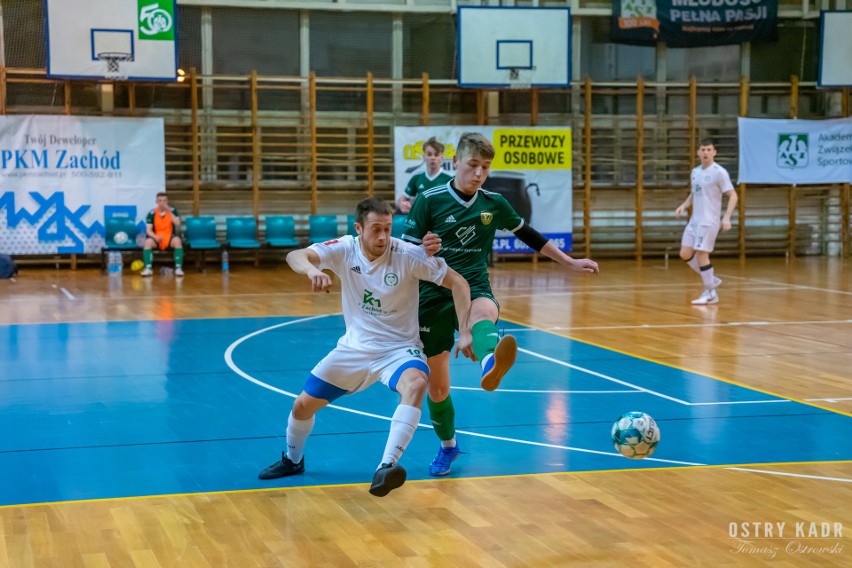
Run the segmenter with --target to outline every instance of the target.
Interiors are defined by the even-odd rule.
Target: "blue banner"
[[[777,38],[777,0],[613,0],[612,40],[616,42],[647,45],[662,41],[672,47],[693,47],[723,45],[760,40],[773,40]]]

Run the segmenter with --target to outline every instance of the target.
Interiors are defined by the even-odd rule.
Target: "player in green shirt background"
[[[443,185],[427,190],[419,195],[409,214],[403,239],[418,244],[438,238],[441,248],[437,254],[468,281],[471,291],[470,327],[473,335],[473,353],[482,366],[481,387],[486,390],[494,390],[514,363],[517,351],[516,339],[508,335],[500,338],[496,325],[499,315],[499,306],[491,290],[487,266],[487,258],[492,249],[495,232],[499,229],[509,230],[528,246],[571,270],[595,274],[599,271],[597,263],[589,259],[573,259],[533,228],[528,226],[501,195],[480,189],[488,176],[495,151],[490,141],[480,133],[462,133],[453,160],[456,177]],[[454,342],[454,333],[458,328],[451,296],[432,284],[421,281],[419,307],[420,333],[431,374],[427,399],[431,420],[443,446],[429,468],[432,476],[448,475],[451,463],[461,454],[455,436],[454,409],[450,395],[449,361]]]
[[[422,146],[424,160],[426,164],[426,171],[415,174],[409,181],[402,196],[397,200],[397,207],[402,214],[408,214],[417,195],[428,189],[446,184],[453,176],[442,169],[444,158],[444,145],[434,137],[430,137]]]

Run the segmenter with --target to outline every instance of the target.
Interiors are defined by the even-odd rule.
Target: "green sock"
[[[430,414],[431,422],[438,437],[443,441],[450,440],[455,436],[454,419],[454,408],[450,395],[443,401],[439,402],[435,402],[427,396],[427,401]]]
[[[174,249],[174,259],[176,267],[182,267],[183,261],[184,252],[182,248],[178,248]]]
[[[495,323],[488,320],[483,320],[474,324],[471,329],[473,342],[473,350],[477,360],[481,362],[489,353],[493,353],[499,341],[499,335]]]
[[[153,249],[143,249],[143,262],[146,267],[151,267],[153,260]]]

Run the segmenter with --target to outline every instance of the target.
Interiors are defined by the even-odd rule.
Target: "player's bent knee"
[[[182,241],[180,237],[174,237],[172,241],[172,247],[176,249],[181,248],[183,248]]]
[[[690,248],[681,248],[680,253],[680,257],[682,260],[687,261],[691,259],[691,258],[694,254],[694,250]]]

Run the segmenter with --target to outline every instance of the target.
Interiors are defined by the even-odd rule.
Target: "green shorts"
[[[420,337],[424,345],[424,353],[428,358],[446,351],[451,351],[455,343],[455,333],[459,326],[456,314],[451,290],[433,285],[423,284],[420,290],[419,317]],[[498,311],[500,307],[491,290],[488,274],[484,273],[468,281],[471,291],[471,300],[483,297],[489,298],[497,305]]]

